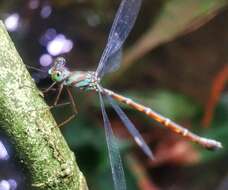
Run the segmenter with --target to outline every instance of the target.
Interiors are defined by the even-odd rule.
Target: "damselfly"
[[[104,122],[105,133],[113,177],[114,185],[116,190],[125,190],[126,188],[124,173],[120,155],[111,126],[111,125],[106,112],[103,99],[105,98],[110,104],[118,115],[125,126],[133,137],[135,141],[142,149],[149,158],[153,159],[153,154],[134,125],[119,106],[116,101],[126,104],[134,109],[144,113],[144,114],[160,123],[167,128],[189,140],[197,143],[208,149],[216,149],[222,147],[221,143],[214,140],[201,137],[193,133],[170,120],[171,119],[166,118],[155,112],[150,108],[136,102],[128,98],[102,87],[101,80],[104,75],[117,69],[120,63],[121,53],[121,48],[134,24],[141,5],[141,0],[122,0],[122,1],[117,13],[108,38],[107,44],[104,50],[97,68],[96,72],[90,71],[87,72],[83,71],[70,71],[66,66],[66,60],[62,57],[58,57],[49,71],[49,74],[54,82],[51,87],[57,83],[60,84],[59,92],[55,102],[57,104],[60,95],[64,86],[65,86],[69,95],[75,111],[76,113],[76,110],[73,98],[69,90],[69,87],[76,87],[88,91],[95,91],[98,93]],[[73,115],[66,121],[68,121],[74,117]]]

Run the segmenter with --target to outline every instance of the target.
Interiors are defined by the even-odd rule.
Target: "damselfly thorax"
[[[64,85],[75,87],[79,88],[79,89],[87,91],[88,90],[93,90],[98,91],[98,87],[100,82],[100,78],[98,77],[97,76],[95,72],[91,71],[86,71],[88,72],[82,71],[74,71],[76,72],[72,72],[69,76],[64,82]]]

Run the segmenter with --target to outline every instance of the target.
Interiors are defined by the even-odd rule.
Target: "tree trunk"
[[[63,190],[83,190],[88,189],[83,175],[76,164],[74,154],[67,145],[49,110],[48,106],[44,102],[40,93],[37,89],[27,70],[15,48],[2,22],[0,20],[0,118],[1,122],[0,129],[4,131],[14,146],[16,151],[17,156],[28,172],[29,177],[28,182],[31,182],[31,187],[28,189]]]

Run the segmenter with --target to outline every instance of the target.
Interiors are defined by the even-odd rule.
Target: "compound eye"
[[[55,71],[57,72],[53,73],[52,78],[54,81],[60,82],[62,79],[62,75],[60,71]]]
[[[57,71],[56,74],[57,77],[60,77],[61,76],[61,72]]]

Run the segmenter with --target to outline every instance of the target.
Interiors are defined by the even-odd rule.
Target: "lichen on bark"
[[[0,20],[0,122],[1,120],[0,130],[4,131],[11,141],[15,148],[17,156],[29,173],[30,180],[31,184],[30,188],[40,190],[83,190],[88,189],[83,175],[77,166],[74,155],[67,145],[48,108],[35,85],[20,57],[2,22]]]

